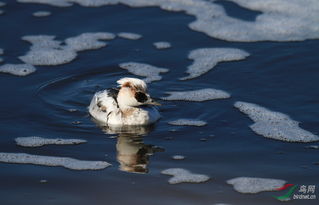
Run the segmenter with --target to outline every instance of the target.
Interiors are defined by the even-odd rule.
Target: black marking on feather
[[[145,93],[141,92],[136,92],[135,95],[136,100],[139,102],[143,103],[147,101],[148,99],[148,98]]]
[[[97,105],[100,109],[102,106],[102,101],[98,101],[97,104]]]
[[[109,117],[112,112],[112,111],[108,113],[107,116],[107,122],[108,124]]]
[[[117,100],[118,92],[119,94],[119,89],[117,88],[110,88],[106,91],[108,91],[108,96],[113,98],[115,101],[117,105],[118,108],[119,106]]]

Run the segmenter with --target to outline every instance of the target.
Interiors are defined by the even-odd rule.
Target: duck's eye
[[[136,92],[135,95],[135,97],[137,101],[142,103],[146,102],[148,98],[147,97],[145,93],[141,92]]]

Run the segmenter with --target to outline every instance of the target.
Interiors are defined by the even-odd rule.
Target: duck
[[[143,80],[136,78],[125,77],[117,80],[118,87],[106,89],[95,93],[92,99],[88,108],[90,114],[95,120],[104,125],[109,126],[130,126],[149,125],[153,124],[161,118],[161,116],[157,108],[160,104],[151,98],[148,92],[147,84]]]

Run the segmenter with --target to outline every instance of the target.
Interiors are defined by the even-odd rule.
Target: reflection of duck
[[[120,170],[128,172],[139,173],[147,173],[148,171],[147,164],[148,166],[149,160],[149,156],[156,152],[163,151],[165,150],[161,148],[153,145],[147,145],[143,143],[143,141],[142,137],[129,135],[119,135],[117,139],[116,150],[117,148],[117,159],[120,164]]]
[[[149,156],[156,152],[161,152],[165,149],[152,145],[144,144],[142,136],[147,134],[155,127],[151,125],[145,126],[109,126],[111,125],[106,126],[96,121],[103,131],[108,134],[118,134],[116,147],[117,151],[117,159],[120,165],[119,169],[123,171],[137,173],[147,173],[148,171],[147,166],[149,162]]]
[[[128,125],[148,125],[153,123],[157,121],[160,117],[160,115],[156,108],[151,105],[160,105],[153,100],[147,92],[147,87],[146,83],[142,80],[135,78],[122,78],[116,82],[120,85],[120,89],[110,89],[98,92],[94,96],[90,104],[89,109],[90,114],[97,120],[105,124],[110,125],[115,125],[119,126]]]

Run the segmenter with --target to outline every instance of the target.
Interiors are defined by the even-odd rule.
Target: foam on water
[[[38,12],[34,12],[33,15],[33,16],[38,17],[44,17],[52,15],[51,14],[51,12],[47,11],[36,11]]]
[[[306,146],[306,148],[311,149],[319,149],[319,145],[308,145],[310,146]]]
[[[31,65],[27,64],[5,64],[1,66],[0,67],[0,72],[5,73],[6,73],[18,76],[25,76],[30,74],[36,71],[36,68]]]
[[[4,52],[3,49],[0,48],[0,55],[3,55]],[[0,56],[0,64],[3,60]]]
[[[166,49],[171,47],[171,44],[168,42],[160,41],[162,42],[156,42],[152,44],[158,49]]]
[[[124,69],[126,69],[131,73],[135,75],[146,77],[143,80],[148,83],[154,81],[158,81],[162,79],[162,78],[160,75],[160,73],[165,73],[169,71],[167,68],[161,68],[153,66],[148,64],[133,62],[126,62],[128,63],[123,63],[119,64],[120,67]]]
[[[6,3],[2,2],[0,2],[0,7],[2,7],[6,5]],[[0,10],[0,15],[4,13],[4,11],[2,10]],[[1,58],[0,61],[1,63]]]
[[[202,75],[207,72],[213,68],[219,63],[221,62],[232,61],[242,60],[249,56],[249,54],[243,50],[231,48],[199,48],[201,49],[196,49],[190,52],[188,56],[189,59],[194,60],[193,64],[189,66],[186,72],[190,75],[182,78],[181,79],[181,80],[185,80],[190,79],[201,76]]]
[[[133,7],[144,7],[157,6],[164,10],[173,11],[183,11],[189,15],[193,16],[197,19],[188,26],[195,31],[203,32],[212,37],[219,39],[230,41],[240,41],[244,42],[263,41],[297,41],[309,39],[315,39],[319,38],[319,26],[318,22],[319,16],[319,1],[315,0],[280,0],[265,0],[261,1],[251,0],[230,0],[244,8],[262,12],[257,16],[255,21],[246,21],[228,16],[223,7],[211,1],[201,0],[110,0],[18,0],[18,2],[25,3],[39,3],[62,7],[71,6],[75,3],[89,7],[119,4],[120,3]]]
[[[26,63],[34,65],[59,65],[71,62],[73,60],[77,57],[77,52],[87,50],[94,49],[98,49],[103,47],[107,45],[107,42],[102,42],[99,40],[112,40],[115,36],[114,34],[106,32],[98,32],[96,33],[84,33],[78,36],[74,37],[67,38],[64,43],[67,45],[62,45],[62,41],[55,40],[55,36],[41,35],[30,36],[26,36],[22,37],[22,39],[31,43],[32,45],[30,51],[28,51],[26,55],[18,57],[19,59]]]
[[[219,99],[223,99],[230,98],[230,94],[224,91],[210,88],[207,88],[203,89],[188,91],[181,91],[169,92],[165,92],[170,95],[166,97],[161,97],[161,99],[166,100],[174,100],[193,101],[203,101]]]
[[[171,168],[164,170],[160,173],[167,175],[171,175],[174,177],[172,177],[167,181],[171,184],[186,183],[200,183],[208,181],[211,178],[206,175],[198,174],[194,174],[185,169],[179,168]]]
[[[102,42],[99,40],[111,40],[115,38],[115,35],[111,33],[105,32],[100,32],[96,33],[84,33],[78,36],[69,38],[65,40],[65,42],[67,45],[69,49],[76,51],[81,51],[94,49],[98,49],[106,46],[107,44],[106,42]]]
[[[23,153],[6,153],[0,152],[0,162],[10,163],[25,164],[30,164],[48,166],[59,166],[74,170],[98,170],[106,168],[107,167],[112,165],[107,162],[103,161],[92,161],[80,160],[72,158],[66,157],[58,157],[48,156],[34,155]]]
[[[168,124],[172,125],[185,126],[205,126],[207,123],[204,121],[193,119],[179,119],[177,120],[168,122]]]
[[[131,40],[137,40],[143,37],[142,36],[142,35],[134,33],[124,32],[119,33],[117,34],[119,37]]]
[[[26,55],[22,56],[19,57],[19,59],[26,63],[34,65],[58,65],[68,63],[75,59],[77,55],[76,52],[69,48],[61,45],[63,43],[60,41],[54,40],[56,36],[40,35],[37,35],[33,36],[26,36],[22,37],[22,39],[31,43],[32,45],[30,51],[28,51]]]
[[[227,181],[228,184],[233,185],[233,188],[237,191],[241,193],[248,193],[252,194],[261,192],[266,191],[273,191],[278,188],[282,187],[286,182],[285,180],[275,179],[264,178],[244,177],[239,177],[228,180]]]
[[[39,147],[45,145],[53,145],[51,144],[58,145],[70,145],[86,143],[87,142],[86,140],[78,139],[65,139],[59,138],[51,139],[33,136],[29,137],[19,137],[15,139],[17,145],[25,147]]]
[[[181,160],[185,159],[185,157],[181,155],[174,155],[173,154],[172,159],[177,160]]]
[[[267,109],[258,105],[252,103],[240,102],[235,102],[234,106],[247,115],[255,122],[255,123],[249,127],[256,133],[265,137],[283,141],[292,142],[309,142],[318,141],[319,137],[299,127],[299,122],[293,120],[287,115],[279,112],[275,112]]]

